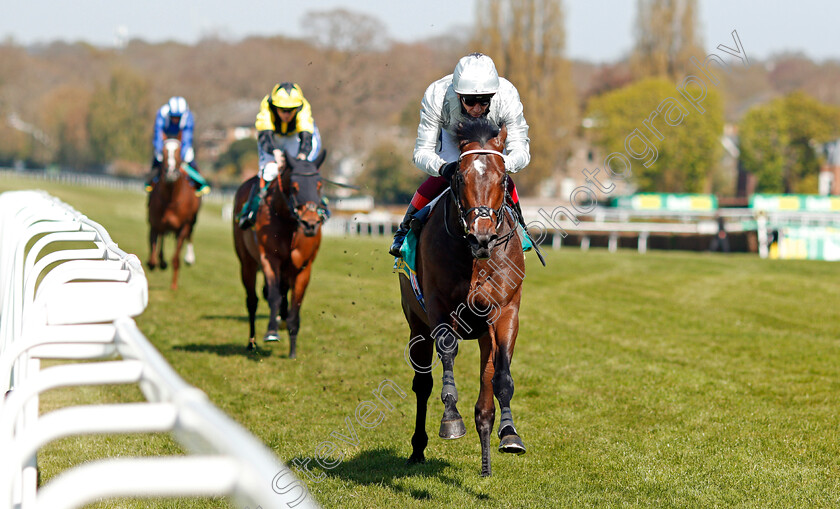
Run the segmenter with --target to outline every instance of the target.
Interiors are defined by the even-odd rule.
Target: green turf
[[[221,206],[204,204],[195,234],[197,265],[182,271],[181,289],[169,291],[170,273],[149,272],[150,304],[137,324],[185,380],[207,392],[213,402],[261,439],[287,463],[312,457],[333,431],[345,434],[348,416],[358,434],[357,447],[333,439],[343,460],[319,481],[307,483],[314,497],[325,507],[837,507],[840,503],[840,338],[838,265],[824,262],[759,260],[756,256],[661,252],[549,250],[545,269],[529,254],[519,338],[511,371],[517,387],[512,406],[516,424],[529,450],[523,457],[492,453],[493,477],[480,478],[479,447],[471,416],[478,389],[478,354],[476,342],[463,343],[456,364],[456,378],[469,433],[458,441],[444,441],[435,437],[442,410],[438,367],[427,426],[430,437],[426,465],[406,467],[414,418],[411,372],[402,355],[409,333],[399,308],[397,277],[385,252],[390,239],[325,238],[303,308],[297,360],[287,359],[288,341],[260,347],[259,355],[246,355],[247,320],[229,223],[221,221]],[[147,258],[144,197],[140,194],[38,184],[103,224],[123,249]],[[178,453],[178,447],[169,437],[134,435],[61,440],[44,449],[39,458],[45,482],[70,465],[101,456]],[[407,398],[390,397],[395,406],[374,429],[362,429],[353,418],[356,409],[385,378],[407,391]],[[42,412],[71,403],[140,400],[139,390],[132,388],[63,389],[42,399]],[[141,502],[130,507],[225,507],[221,500]],[[34,187],[32,182],[3,178],[0,190]],[[267,306],[261,301],[257,327],[261,335],[267,322]],[[124,507],[127,501],[99,503],[96,507]]]

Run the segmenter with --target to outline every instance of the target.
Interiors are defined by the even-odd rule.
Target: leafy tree
[[[824,104],[801,92],[797,91],[762,105],[752,108],[744,117],[739,127],[739,134],[741,146],[741,159],[744,169],[757,175],[757,190],[763,192],[816,193],[820,161],[815,145],[835,139],[840,134],[840,108]]]
[[[719,141],[723,131],[723,115],[722,102],[716,90],[708,86],[702,107],[705,111],[701,114],[684,100],[670,81],[660,78],[649,78],[595,98],[590,102],[587,116],[595,121],[595,141],[609,153],[617,152],[624,153],[631,162],[632,178],[640,191],[679,192],[703,192],[709,189],[708,176],[719,159],[722,148]],[[626,143],[637,128],[656,149],[656,156],[638,160],[627,153]],[[659,113],[657,109],[670,99],[667,104],[674,106],[672,120],[682,117],[680,121],[669,125],[665,120],[668,106]],[[644,125],[645,120],[657,130],[662,139]],[[638,151],[640,142],[637,138],[630,142]],[[618,172],[624,171],[619,162],[613,169]],[[653,112],[658,112],[651,123],[650,118]],[[651,161],[649,166],[644,166],[646,161]]]
[[[571,67],[565,56],[565,22],[561,0],[479,0],[477,7],[476,32],[474,47],[493,58],[499,72],[517,87],[523,104],[531,142],[531,162],[527,169],[516,177],[517,183],[523,192],[533,191],[559,167],[564,164],[570,151],[571,140],[575,133],[579,114],[576,93],[571,80]]]
[[[359,180],[363,188],[372,194],[377,201],[385,203],[397,203],[403,205],[409,202],[417,188],[425,178],[425,174],[416,168],[402,150],[391,142],[385,141],[375,146],[367,160],[366,167],[362,173]]]
[[[105,164],[121,159],[137,162],[145,162],[151,160],[151,141],[155,111],[151,103],[149,95],[150,85],[144,77],[134,71],[124,68],[113,70],[108,85],[98,87],[93,95],[87,120],[92,154],[95,162]]]
[[[91,96],[89,91],[81,87],[65,85],[52,90],[43,101],[43,124],[54,145],[53,161],[59,164],[74,167],[83,167],[90,163],[89,137],[88,133],[87,118]]]

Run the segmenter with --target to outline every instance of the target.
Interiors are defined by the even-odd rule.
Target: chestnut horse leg
[[[526,449],[515,428],[510,405],[514,392],[514,384],[510,370],[516,338],[518,334],[518,312],[517,307],[511,307],[503,312],[494,326],[496,333],[496,340],[497,348],[495,354],[494,365],[495,373],[492,379],[493,391],[499,403],[501,417],[498,432],[500,440],[499,451],[505,453],[524,454]]]
[[[279,263],[272,263],[261,247],[260,260],[267,287],[267,298],[269,305],[269,321],[266,334],[263,339],[265,341],[279,341],[277,318],[281,299],[279,276],[280,276]]]
[[[299,272],[295,278],[292,290],[292,296],[286,321],[290,340],[290,349],[289,358],[296,358],[296,342],[300,324],[300,311],[305,293],[310,279],[312,264],[309,263]]]
[[[158,252],[158,263],[161,270],[165,270],[168,266],[168,265],[164,256],[164,251],[163,247],[165,235],[165,233],[160,233],[157,240]]]
[[[465,425],[456,405],[458,400],[458,396],[454,376],[454,361],[458,351],[458,339],[451,331],[451,327],[437,327],[435,331],[443,329],[434,339],[436,348],[443,368],[441,399],[444,405],[444,411],[439,432],[440,437],[446,439],[455,439],[463,437],[466,433]],[[442,324],[444,321],[433,321],[432,323]]]
[[[246,292],[246,305],[248,313],[249,325],[249,342],[247,350],[256,350],[255,337],[255,323],[256,315],[259,299],[256,292],[256,277],[258,268],[256,260],[247,253],[240,257],[241,268],[240,273],[242,282]]]
[[[281,322],[281,326],[285,325],[287,326],[286,322],[288,317],[288,302],[289,284],[285,280],[281,281],[281,286],[280,290],[281,294],[281,301],[279,311],[279,318]]]
[[[493,359],[497,357],[497,348],[495,338],[492,330],[478,339],[480,350],[480,391],[475,407],[475,424],[481,447],[481,476],[491,476],[490,438],[495,418],[495,405],[493,399],[493,385],[495,370]]]
[[[150,270],[154,270],[158,264],[157,253],[158,245],[157,245],[160,240],[158,233],[152,228],[150,228],[149,237],[149,246],[150,244],[149,256],[147,264]]]
[[[433,387],[433,379],[432,372],[433,364],[434,346],[429,328],[415,315],[411,315],[409,321],[411,336],[408,348],[408,360],[416,372],[413,378],[412,390],[416,396],[416,415],[415,430],[411,439],[412,453],[408,460],[408,464],[425,463],[424,451],[428,443],[428,436],[425,429],[428,403]]]
[[[180,264],[180,254],[185,240],[189,237],[192,226],[190,224],[186,224],[179,230],[172,260],[173,276],[172,278],[171,289],[176,290],[178,286],[178,279]]]

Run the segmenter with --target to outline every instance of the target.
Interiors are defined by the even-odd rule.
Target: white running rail
[[[0,193],[0,509],[70,509],[111,497],[231,497],[244,508],[318,508],[302,482],[251,434],[212,405],[203,392],[183,382],[137,327],[133,318],[143,312],[148,302],[148,284],[139,259],[119,249],[102,226],[42,191],[19,191]],[[36,452],[53,440],[73,435],[170,432],[189,454],[185,456],[106,459],[89,462],[62,473],[38,489]],[[148,402],[67,407],[41,416],[38,411],[39,394],[54,388],[103,384],[138,384]],[[40,370],[40,359],[111,360],[63,364]]]

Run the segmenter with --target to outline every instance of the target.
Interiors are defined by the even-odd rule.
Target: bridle
[[[504,174],[503,183],[504,188],[502,202],[498,210],[485,205],[469,208],[465,210],[462,205],[459,191],[463,183],[463,177],[459,170],[453,175],[450,190],[450,191],[458,213],[459,222],[464,232],[460,237],[465,238],[469,234],[468,219],[470,215],[474,212],[476,213],[476,219],[481,218],[491,218],[495,213],[496,219],[495,227],[497,231],[500,228],[504,219],[504,210],[506,199],[508,192],[508,178]],[[459,159],[459,166],[464,157],[471,154],[481,154],[494,155],[503,158],[503,154],[497,150],[487,149],[475,149],[473,150],[468,150],[460,154]],[[447,231],[451,236],[456,237],[449,230],[449,223],[446,217],[444,221]],[[512,229],[510,233],[502,240],[506,240],[514,230]],[[446,207],[443,212],[446,214]]]
[[[300,205],[297,197],[297,193],[291,192],[287,196],[288,200],[287,205],[289,211],[299,225],[304,222],[298,211]],[[319,217],[318,224],[322,224],[325,222],[326,218],[325,214],[321,208],[313,202],[305,204],[306,210],[313,210],[317,212]],[[293,174],[295,175],[305,177],[309,177],[319,175],[319,171],[312,171],[314,172],[302,173]],[[278,179],[283,177],[278,175]]]

